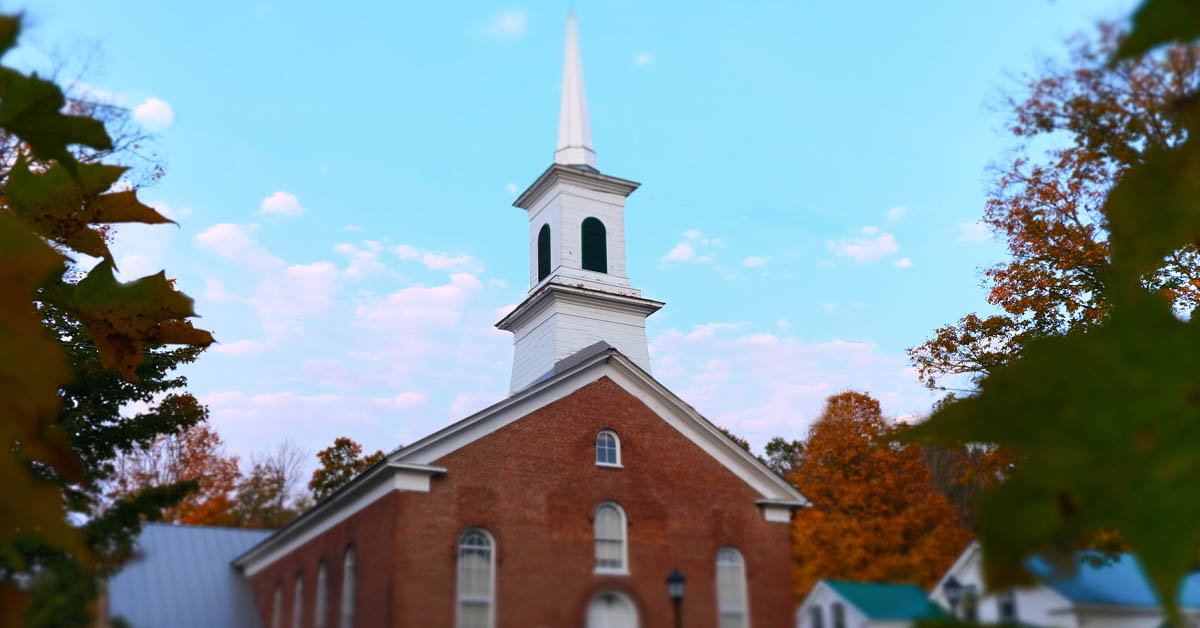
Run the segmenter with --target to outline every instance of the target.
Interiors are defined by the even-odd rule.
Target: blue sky
[[[185,372],[232,451],[245,454],[289,438],[313,452],[342,434],[382,450],[409,442],[506,394],[512,338],[491,325],[526,293],[527,217],[510,203],[550,163],[555,145],[565,9],[564,2],[375,3],[127,2],[121,4],[40,0],[27,8],[30,27],[12,61],[43,69],[57,53],[90,61],[85,87],[134,109],[141,124],[161,135],[154,147],[166,163],[166,176],[140,194],[177,219],[179,226],[120,229],[115,248],[125,279],[167,268],[221,342]],[[1133,0],[689,3],[576,0],[594,142],[602,172],[644,183],[627,203],[628,275],[645,296],[667,302],[648,327],[656,376],[709,417],[760,446],[772,435],[801,437],[826,396],[851,387],[873,393],[894,417],[926,412],[935,397],[918,386],[903,351],[967,312],[986,310],[979,269],[1003,258],[1003,249],[977,227],[994,163],[1011,150],[998,98],[1046,55],[1061,55],[1065,37],[1132,10]]]

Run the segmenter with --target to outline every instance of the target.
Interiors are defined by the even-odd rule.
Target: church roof
[[[206,628],[216,626],[234,626],[250,628],[262,625],[246,580],[230,564],[231,560],[268,537],[272,531],[156,523],[145,523],[136,543],[137,555],[109,580],[107,591],[111,616],[124,618],[133,628],[169,626],[180,628]]]

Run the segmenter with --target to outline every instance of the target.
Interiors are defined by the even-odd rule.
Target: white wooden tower
[[[514,359],[510,390],[519,391],[553,373],[555,363],[598,341],[609,343],[647,372],[651,369],[644,320],[664,305],[641,297],[640,291],[631,287],[626,272],[624,210],[626,197],[639,187],[639,183],[600,174],[591,138],[575,17],[568,15],[558,139],[553,163],[513,204],[528,212],[530,241],[530,295],[496,326],[514,334]]]

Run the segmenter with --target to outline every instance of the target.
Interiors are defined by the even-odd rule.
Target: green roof
[[[871,620],[905,620],[943,617],[948,615],[941,607],[929,600],[925,591],[918,586],[910,584],[876,583],[824,580],[825,583]]]

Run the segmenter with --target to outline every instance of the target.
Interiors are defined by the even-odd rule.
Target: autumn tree
[[[296,517],[307,505],[306,500],[296,491],[306,453],[293,443],[285,440],[271,453],[254,457],[249,471],[241,478],[236,492],[232,525],[243,528],[262,529],[280,528]]]
[[[865,393],[847,392],[830,397],[820,418],[812,425],[792,477],[797,488],[812,504],[798,512],[793,521],[794,585],[797,596],[803,596],[818,579],[827,578],[914,583],[931,587],[969,542],[970,534],[956,510],[934,486],[918,446],[889,443],[894,428],[883,416],[878,402]]]
[[[1178,45],[1112,66],[1108,63],[1124,35],[1117,25],[1103,24],[1096,38],[1075,37],[1067,63],[1048,62],[1039,74],[1026,79],[1022,88],[1004,103],[1011,110],[1008,127],[1016,144],[1012,159],[998,169],[981,221],[1008,247],[1009,259],[984,271],[989,303],[1002,311],[996,314],[970,314],[937,330],[933,338],[908,352],[923,381],[931,387],[975,389],[983,377],[1016,359],[1032,340],[1090,329],[1105,320],[1111,309],[1111,230],[1104,208],[1107,193],[1130,169],[1145,163],[1148,155],[1178,147],[1188,135],[1175,105],[1200,87],[1200,46]],[[1166,297],[1178,313],[1191,312],[1200,302],[1200,253],[1194,243],[1164,253],[1160,263],[1140,277],[1145,288]]]
[[[117,223],[165,224],[170,220],[140,202],[125,176],[129,168],[104,162],[121,147],[107,128],[103,113],[73,106],[53,82],[0,66],[0,293],[0,472],[6,487],[0,494],[0,625],[78,625],[87,622],[89,611],[80,601],[90,580],[115,568],[141,516],[152,517],[161,505],[176,500],[182,487],[156,487],[79,526],[70,509],[87,506],[89,485],[107,470],[87,466],[105,458],[107,448],[139,440],[139,434],[116,434],[103,407],[97,409],[98,423],[89,424],[87,408],[72,417],[73,407],[60,405],[74,394],[63,388],[72,380],[72,367],[48,320],[61,316],[84,331],[102,367],[114,369],[129,382],[137,382],[147,351],[166,344],[208,346],[212,335],[191,326],[192,302],[161,273],[124,284],[115,279],[113,258],[108,246],[108,227]],[[0,55],[13,47],[21,30],[19,17],[0,17]],[[55,583],[82,583],[69,595],[49,595],[50,604],[30,607],[28,593],[55,589]],[[183,395],[167,400],[167,415],[188,422],[195,412]],[[87,273],[72,270],[69,262],[79,253],[102,259]]]
[[[315,500],[319,501],[327,497],[359,473],[382,459],[385,455],[381,450],[362,457],[362,446],[347,437],[338,437],[331,446],[318,452],[317,456],[320,466],[314,472],[308,485]]]
[[[116,476],[110,493],[114,500],[119,501],[148,487],[170,485],[182,482],[194,482],[197,487],[178,503],[164,510],[161,517],[165,521],[196,525],[233,525],[236,493],[242,480],[237,457],[225,455],[223,441],[213,428],[206,423],[200,423],[178,434],[160,435],[147,444],[118,459]]]

